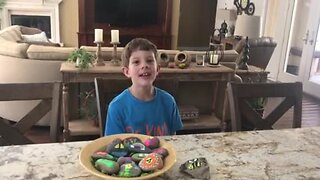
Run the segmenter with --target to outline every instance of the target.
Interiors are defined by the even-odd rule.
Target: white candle
[[[98,42],[103,42],[103,29],[95,29],[95,41]]]
[[[215,55],[211,54],[210,57],[210,64],[218,64],[218,55],[214,54]]]
[[[119,42],[119,30],[111,30],[111,42]]]

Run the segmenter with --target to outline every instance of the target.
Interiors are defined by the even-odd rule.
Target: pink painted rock
[[[156,153],[161,155],[163,159],[164,158],[167,156],[169,155],[167,154],[169,154],[167,149],[160,147],[158,148],[153,150],[153,153]]]
[[[160,142],[159,138],[155,137],[151,138],[150,138],[144,141],[145,146],[151,149],[154,149],[160,147]]]

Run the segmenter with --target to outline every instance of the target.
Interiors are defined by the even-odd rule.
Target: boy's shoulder
[[[113,103],[121,103],[127,101],[129,94],[129,93],[128,89],[124,89],[121,93],[114,97],[112,101],[110,102]]]
[[[156,88],[156,92],[158,96],[162,97],[166,97],[172,99],[170,98],[174,98],[173,97],[171,94],[164,90],[160,88],[156,87],[154,88]]]

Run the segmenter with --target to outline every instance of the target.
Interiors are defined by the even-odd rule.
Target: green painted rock
[[[133,160],[134,161],[138,163],[139,162],[145,157],[149,154],[147,153],[136,153],[131,156]]]
[[[114,174],[118,172],[119,170],[119,164],[116,162],[111,160],[103,159],[98,159],[95,163],[95,167],[103,173],[111,175],[112,174]]]
[[[115,161],[117,158],[116,158],[104,151],[97,151],[99,152],[95,152],[91,157],[93,161],[95,161],[99,159],[106,159]]]
[[[130,162],[132,163],[126,163],[122,165],[121,164],[120,170],[118,174],[118,176],[123,177],[136,177],[140,175],[142,171],[141,170],[134,162]]]

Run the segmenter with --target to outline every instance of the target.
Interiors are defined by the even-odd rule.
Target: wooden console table
[[[99,127],[93,127],[88,120],[70,120],[69,115],[69,90],[68,85],[71,83],[75,83],[94,82],[95,77],[123,79],[126,78],[122,73],[121,68],[119,67],[111,66],[107,61],[105,66],[92,67],[82,72],[71,63],[66,62],[61,64],[61,69],[63,85],[63,119],[64,121],[63,140],[68,141],[70,136],[83,135],[99,135]],[[191,84],[194,89],[197,83],[218,83],[224,85],[234,76],[234,70],[223,66],[215,68],[198,66],[192,63],[189,68],[184,69],[172,68],[162,68],[157,78],[177,78],[179,82],[195,83],[195,85]],[[217,118],[215,115],[215,111],[210,114],[200,115],[199,119],[194,120],[184,121],[184,130],[189,130],[205,128],[219,128],[223,129],[225,113],[222,113],[222,118]],[[218,97],[214,89],[209,97],[213,97],[213,105],[208,108],[214,111],[216,103]],[[228,104],[223,96],[223,105],[217,105],[225,107]]]

